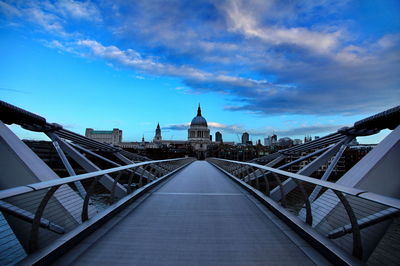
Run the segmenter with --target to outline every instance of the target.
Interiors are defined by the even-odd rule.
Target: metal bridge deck
[[[196,161],[184,169],[113,219],[58,260],[56,265],[225,265],[302,265],[325,264],[325,260],[304,241],[241,188],[222,173],[205,161]]]

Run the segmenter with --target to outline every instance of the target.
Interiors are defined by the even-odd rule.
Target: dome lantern
[[[206,119],[203,117],[202,117],[201,113],[201,109],[200,104],[199,104],[197,112],[197,116],[193,118],[190,125],[191,127],[193,126],[197,126],[208,127]]]

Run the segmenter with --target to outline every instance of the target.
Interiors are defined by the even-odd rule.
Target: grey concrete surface
[[[205,161],[196,161],[184,169],[133,206],[106,224],[103,228],[86,239],[56,262],[55,265],[302,265],[327,264],[326,260],[316,252],[310,246],[270,213],[265,207],[257,203],[251,196],[218,170]]]

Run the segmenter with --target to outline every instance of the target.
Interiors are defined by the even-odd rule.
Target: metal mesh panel
[[[26,187],[14,188],[14,191],[6,190],[0,191],[0,208],[3,215],[0,215],[0,265],[14,264],[24,258],[27,254],[47,246],[52,243],[60,237],[76,228],[87,220],[91,219],[118,201],[113,190],[118,182],[126,188],[128,195],[138,189],[193,161],[193,158],[185,158],[141,163],[95,172],[79,176],[74,176],[62,179],[38,183],[27,186],[32,189],[40,188],[34,191],[26,192]],[[108,189],[100,182],[105,172],[113,179],[114,184],[112,188]],[[77,178],[86,191],[86,195],[80,195],[76,187]],[[78,179],[82,176],[85,178]]]
[[[358,258],[370,265],[376,265],[382,261],[386,265],[397,264],[400,260],[400,247],[399,240],[400,234],[399,207],[360,197],[363,192],[356,193],[358,189],[354,189],[355,193],[349,193],[346,189],[329,182],[322,182],[316,179],[301,176],[277,170],[249,163],[236,162],[212,158],[210,162],[268,196],[271,191],[280,191],[274,195],[276,200],[287,212],[295,215],[303,222],[307,224],[321,235],[335,244],[345,252]],[[316,198],[310,199],[310,195],[316,188],[320,189]],[[292,180],[295,184],[293,189],[287,184]]]

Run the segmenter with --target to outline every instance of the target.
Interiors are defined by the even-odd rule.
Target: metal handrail
[[[357,188],[352,187],[348,187],[338,184],[333,183],[326,181],[320,180],[306,176],[285,171],[273,168],[252,163],[241,162],[237,161],[224,159],[214,158],[209,158],[209,159],[228,162],[233,163],[250,166],[265,170],[292,178],[298,180],[310,183],[324,187],[330,189],[342,192],[353,196],[382,204],[399,209],[400,209],[400,199],[395,198],[382,195],[368,191]]]
[[[108,169],[77,175],[63,178],[45,181],[16,187],[3,190],[0,191],[0,200],[11,197],[16,196],[43,189],[66,184],[70,183],[84,180],[92,178],[98,176],[102,175],[116,172],[145,165],[167,162],[183,160],[189,158],[179,158],[175,159],[169,159],[163,160],[147,161],[128,165],[116,167]]]

